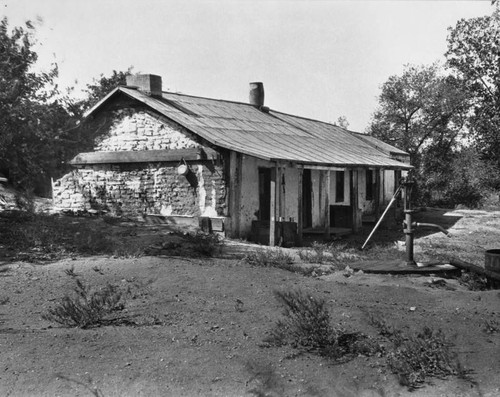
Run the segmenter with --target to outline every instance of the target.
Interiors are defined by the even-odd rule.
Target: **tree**
[[[465,114],[467,107],[467,95],[462,91],[456,79],[450,76],[441,75],[437,65],[430,66],[407,66],[401,76],[391,76],[382,86],[382,91],[379,97],[379,108],[374,114],[369,130],[370,134],[384,141],[410,153],[412,164],[418,166],[422,152],[425,147],[437,145],[444,151],[449,150],[454,147],[462,131],[465,120]]]
[[[79,152],[93,146],[93,136],[76,128],[77,122],[82,116],[84,112],[118,85],[126,83],[126,76],[131,74],[131,68],[124,72],[114,71],[109,78],[102,75],[87,86],[85,99],[76,100],[71,97],[71,87],[64,96],[58,90],[55,81],[58,76],[57,64],[47,72],[33,72],[38,57],[32,46],[36,43],[34,26],[29,21],[22,27],[9,28],[7,17],[0,20],[0,172],[7,175],[11,183],[26,190],[33,190],[37,193],[47,195],[50,191],[50,177],[56,178],[68,170],[67,161]]]
[[[496,178],[495,166],[492,162],[482,159],[474,146],[468,146],[448,151],[445,158],[439,156],[441,155],[439,148],[433,147],[426,149],[420,169],[421,176],[419,189],[421,194],[420,199],[421,203],[451,208],[460,204],[473,208],[479,207],[483,202],[491,188],[492,178]]]
[[[65,129],[69,121],[69,116],[63,107],[54,99],[57,92],[54,80],[58,74],[57,66],[53,65],[52,69],[47,72],[36,73],[31,71],[37,60],[37,54],[32,48],[35,42],[33,25],[28,21],[24,27],[16,27],[9,31],[7,18],[3,18],[0,23],[0,171],[8,175],[10,181],[25,188],[34,188],[42,184],[41,181],[49,178],[50,171],[58,160],[58,150],[61,146]]]
[[[131,66],[125,71],[119,71],[113,70],[111,76],[107,77],[101,74],[98,79],[94,78],[92,82],[86,85],[86,89],[84,91],[86,95],[84,99],[76,100],[71,96],[74,89],[73,87],[69,88],[67,94],[64,98],[65,105],[68,111],[77,119],[83,118],[84,113],[115,88],[121,85],[126,85],[126,77],[131,75],[132,73],[133,66]]]
[[[339,116],[337,119],[337,121],[333,123],[333,125],[338,126],[345,129],[349,129],[348,128],[350,124],[347,119],[346,116]]]
[[[422,204],[429,204],[436,200],[444,203],[443,196],[448,199],[447,192],[453,191],[455,195],[459,191],[450,187],[460,186],[460,171],[454,172],[453,164],[457,163],[463,145],[462,140],[469,102],[468,94],[462,90],[460,82],[455,77],[444,74],[435,64],[431,66],[407,66],[401,76],[392,76],[383,85],[379,100],[379,108],[374,114],[369,132],[384,141],[410,153],[417,185],[415,199]]]
[[[470,116],[468,122],[468,126],[474,138],[477,148],[484,157],[490,159],[496,159],[500,168],[500,11],[498,5],[491,16],[459,20],[455,27],[449,29],[448,46],[446,54],[448,66],[455,72],[458,79],[462,82],[464,88],[472,97]]]

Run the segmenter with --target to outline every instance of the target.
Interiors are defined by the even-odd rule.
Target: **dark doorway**
[[[304,169],[303,172],[302,196],[303,200],[303,227],[306,228],[312,227],[312,199],[311,192],[312,194],[311,169]]]
[[[270,221],[270,207],[271,193],[270,189],[271,179],[271,169],[267,168],[259,168],[259,206],[258,219],[262,221]]]
[[[335,202],[344,202],[345,198],[345,192],[344,185],[345,175],[344,171],[336,171],[336,187]]]
[[[374,199],[374,171],[372,170],[367,169],[366,172],[366,182],[365,193],[366,191],[365,197],[367,201],[375,200]]]

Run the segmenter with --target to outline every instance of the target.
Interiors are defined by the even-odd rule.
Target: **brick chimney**
[[[258,108],[260,108],[264,106],[264,87],[262,82],[251,82],[250,84],[249,99],[249,103],[254,106]]]
[[[126,82],[127,86],[135,87],[139,90],[149,95],[153,96],[162,97],[162,80],[161,76],[150,74],[137,74],[135,75],[131,75],[126,77]]]

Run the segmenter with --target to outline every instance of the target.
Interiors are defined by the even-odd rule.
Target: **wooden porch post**
[[[277,164],[276,171],[276,189],[277,187],[276,197],[278,205],[277,212],[277,216],[276,214],[277,219],[286,217],[285,216],[285,196],[283,190],[283,184],[284,168],[278,165]]]
[[[324,234],[325,239],[330,239],[330,203],[329,197],[330,189],[330,170],[322,170],[320,173],[320,209],[323,218]]]
[[[297,220],[297,245],[302,247],[303,239],[303,168],[302,166],[298,168],[298,197]]]
[[[234,238],[240,238],[240,221],[241,199],[241,190],[242,168],[242,155],[236,152],[232,151],[230,153],[230,180],[229,197],[230,203],[229,203],[231,222],[231,236]]]
[[[275,240],[276,226],[276,215],[277,205],[276,201],[277,185],[276,181],[277,177],[277,167],[271,169],[270,194],[270,218],[269,241],[269,246],[275,246],[276,242]]]
[[[374,199],[375,199],[374,203],[375,221],[377,221],[379,217],[380,213],[381,202],[383,202],[383,198],[381,197],[383,190],[381,183],[383,183],[382,175],[381,174],[383,173],[383,169],[376,169],[375,172],[375,192]]]
[[[362,225],[362,216],[361,218],[362,213],[359,207],[359,169],[351,169],[350,187],[350,191],[352,212],[352,229],[354,233],[358,232]]]

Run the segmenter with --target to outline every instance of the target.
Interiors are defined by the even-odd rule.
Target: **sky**
[[[341,116],[347,117],[350,130],[365,132],[377,105],[381,86],[391,75],[400,75],[407,64],[421,65],[444,61],[448,28],[459,20],[492,14],[491,0],[452,1],[368,0],[337,1],[333,0],[102,0],[0,0],[0,16],[7,16],[10,27],[22,25],[25,20],[36,21],[38,42],[35,48],[39,55],[38,69],[47,70],[54,61],[59,65],[59,87],[75,86],[80,89],[102,74],[109,77],[113,70],[123,71],[132,66],[135,73],[150,73],[162,76],[164,90],[198,96],[247,102],[249,82],[264,82],[265,105],[275,110],[333,123]]]

